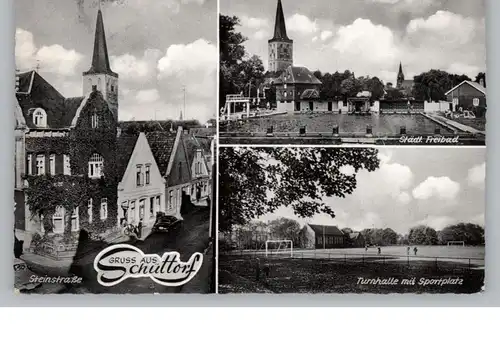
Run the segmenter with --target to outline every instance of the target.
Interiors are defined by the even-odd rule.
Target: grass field
[[[428,118],[420,114],[392,114],[370,115],[340,114],[326,113],[290,114],[284,115],[279,115],[268,118],[251,119],[246,121],[241,125],[232,124],[229,132],[266,132],[268,127],[274,127],[274,132],[299,132],[300,127],[306,127],[307,131],[312,132],[331,133],[334,126],[339,126],[339,134],[346,133],[362,136],[366,134],[366,126],[370,124],[373,128],[372,132],[374,136],[388,136],[399,135],[401,126],[405,126],[408,134],[418,135],[419,134],[433,134],[438,126],[441,130],[441,134],[450,136],[453,132],[440,126]]]
[[[416,258],[412,251],[411,256],[406,256],[406,247],[394,247],[382,247],[382,255],[378,255],[376,249],[370,248],[367,253],[362,249],[294,250],[294,258],[287,257],[283,254],[266,256],[260,251],[249,251],[234,255],[221,255],[219,261],[219,293],[371,293],[474,293],[480,291],[484,280],[484,247],[468,247],[420,246]],[[360,279],[381,279],[394,278],[400,281],[395,285],[376,285],[359,283]],[[459,279],[461,284],[451,284],[440,286],[432,284],[423,285],[428,280],[437,280],[443,278]],[[268,265],[270,272],[269,278],[257,277],[257,265]],[[415,285],[402,284],[402,280],[414,278]]]

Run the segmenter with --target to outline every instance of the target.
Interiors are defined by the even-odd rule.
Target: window
[[[146,165],[145,182],[146,185],[149,185],[150,183],[150,171],[151,167],[148,163],[148,165]]]
[[[136,170],[136,186],[138,187],[143,185],[142,178],[142,165],[137,165]]]
[[[55,175],[55,154],[51,154],[49,158],[49,167],[50,173],[51,175]]]
[[[318,241],[318,245],[319,243],[320,245],[323,244],[323,238],[321,237],[317,237]]]
[[[88,222],[91,223],[92,223],[93,219],[93,199],[91,199],[93,198],[89,199],[88,204]]]
[[[131,201],[130,204],[130,221],[133,222],[135,221],[135,201]]]
[[[161,210],[161,206],[160,208],[161,203],[160,196],[156,196],[156,204],[155,209],[156,207],[156,212],[160,212]]]
[[[71,172],[70,159],[69,155],[65,154],[63,156],[64,165],[63,172],[64,170],[64,175],[71,175]]]
[[[27,156],[27,173],[28,175],[32,175],[32,168],[33,170],[32,163],[32,156],[33,155],[29,154]]]
[[[107,202],[107,198],[103,198],[101,199],[100,214],[100,219],[103,220],[107,219],[108,215]]]
[[[78,207],[74,209],[71,216],[71,230],[74,231],[78,231],[79,229],[79,209]]]
[[[47,118],[46,113],[43,109],[39,108],[36,108],[33,113],[33,123],[34,123],[36,127],[47,127]]]
[[[453,98],[453,100],[452,101],[454,105],[458,105],[459,103],[459,99],[457,98]]]
[[[99,178],[103,176],[103,172],[104,160],[102,156],[98,154],[93,154],[90,159],[88,163],[89,172],[88,175],[91,178]]]
[[[172,209],[173,207],[173,191],[169,191],[168,204],[168,209]]]
[[[150,218],[154,218],[155,216],[155,199],[154,197],[150,197],[149,202],[149,212]]]
[[[143,220],[145,215],[145,200],[143,199],[139,201],[139,220]]]
[[[53,222],[54,229],[52,230],[56,233],[63,232],[64,230],[64,208],[60,206],[57,206],[54,214],[52,218]]]
[[[91,117],[91,126],[94,130],[95,129],[99,127],[99,116],[97,114],[93,113]]]
[[[39,175],[44,175],[45,173],[45,156],[43,155],[37,155],[36,160],[36,174]]]
[[[480,102],[479,98],[474,98],[473,101],[473,105],[477,107],[477,105],[478,107]]]

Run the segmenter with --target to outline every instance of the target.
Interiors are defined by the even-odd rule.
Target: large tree
[[[271,231],[271,235],[276,239],[284,239],[291,240],[294,246],[298,247],[300,243],[300,232],[301,228],[299,223],[295,220],[290,219],[282,217],[269,222],[269,226]]]
[[[220,165],[219,170],[219,230],[224,231],[230,231],[233,225],[241,224],[283,206],[290,206],[297,216],[307,218],[323,212],[335,218],[334,210],[323,201],[325,197],[338,197],[343,198],[353,192],[356,187],[356,175],[359,170],[364,169],[373,171],[379,168],[378,150],[370,148],[242,148],[221,148],[219,152]],[[352,167],[355,172],[351,175],[342,170],[346,166]]]
[[[420,225],[410,229],[408,237],[409,244],[424,245],[434,245],[438,243],[438,239],[436,230],[430,227],[424,225]]]
[[[439,243],[445,245],[450,241],[464,241],[468,245],[484,245],[485,241],[484,236],[484,228],[476,224],[468,223],[460,223],[455,225],[451,225],[446,227],[438,233]]]
[[[241,23],[236,16],[230,16],[220,15],[219,32],[220,63],[219,90],[219,100],[220,106],[225,105],[226,95],[231,94],[237,94],[244,92],[248,93],[249,85],[253,86],[253,90],[259,86],[264,76],[264,67],[261,59],[257,55],[248,56],[243,43],[248,39],[235,29]]]

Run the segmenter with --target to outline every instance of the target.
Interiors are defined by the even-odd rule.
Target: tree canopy
[[[261,59],[257,55],[248,56],[243,43],[248,39],[236,30],[240,22],[237,16],[232,16],[220,15],[219,33],[220,37],[219,43],[220,55],[219,101],[221,106],[225,105],[226,95],[231,94],[237,94],[243,92],[248,93],[249,85],[251,93],[255,94],[256,88],[260,85],[264,77],[264,66]]]
[[[233,225],[242,224],[267,213],[272,212],[282,206],[290,206],[296,215],[304,218],[313,216],[319,213],[325,213],[335,218],[335,213],[331,206],[323,202],[325,197],[338,197],[343,198],[353,192],[356,187],[356,173],[362,169],[373,171],[379,168],[378,150],[370,148],[221,148],[219,154],[220,165],[219,170],[219,230],[224,231],[230,231]],[[353,174],[346,173],[341,169],[347,166],[353,167]]]

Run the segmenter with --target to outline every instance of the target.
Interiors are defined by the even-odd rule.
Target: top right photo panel
[[[487,88],[485,21],[485,5],[483,0],[308,0],[220,0],[219,140],[221,144],[296,144],[321,145],[332,144],[419,145],[440,146],[485,145],[485,128],[487,116]]]

